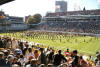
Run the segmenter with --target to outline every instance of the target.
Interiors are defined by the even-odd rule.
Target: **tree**
[[[39,23],[41,20],[42,16],[39,14],[35,14],[34,17],[36,22]]]
[[[28,17],[28,18],[26,22],[28,24],[35,24],[35,22],[36,22],[34,17],[32,16]]]
[[[34,16],[30,16],[27,20],[26,23],[29,24],[36,24],[40,23],[42,16],[39,14],[35,14]]]

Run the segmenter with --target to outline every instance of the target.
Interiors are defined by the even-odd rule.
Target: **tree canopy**
[[[25,22],[28,24],[36,24],[40,23],[42,16],[39,14],[35,14],[35,15],[28,17],[27,21]]]

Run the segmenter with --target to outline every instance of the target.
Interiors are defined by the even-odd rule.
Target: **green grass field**
[[[15,33],[0,33],[0,35],[6,35],[4,36],[14,37],[18,39],[27,40],[27,41],[39,43],[45,46],[53,47],[54,49],[59,50],[60,49],[65,51],[68,47],[70,50],[71,51],[75,49],[77,49],[79,52],[80,53],[88,55],[94,55],[95,57],[95,54],[98,50],[100,53],[100,37],[96,37],[84,36],[86,37],[82,36],[70,36],[56,35],[55,34],[53,35],[41,34],[29,36],[26,36],[25,33],[22,33],[19,32]]]

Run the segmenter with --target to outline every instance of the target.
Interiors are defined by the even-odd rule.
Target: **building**
[[[48,13],[47,12],[46,17],[52,17],[57,16],[61,16],[74,15],[100,15],[100,9],[97,9],[93,10],[85,10],[77,11],[73,11],[61,12]]]
[[[23,18],[24,17],[20,17],[10,16],[6,14],[2,11],[0,11],[0,32],[4,31],[3,32],[11,31],[15,31],[24,30],[28,29],[28,28],[27,24],[24,23]],[[0,0],[0,5],[2,5],[9,2],[13,1],[15,0]]]
[[[65,1],[56,1],[55,4],[55,12],[66,12],[67,10],[67,2]]]
[[[41,28],[43,27],[44,30],[57,31],[62,31],[66,32],[64,31],[69,32],[80,32],[85,33],[83,32],[88,33],[100,33],[100,10],[99,9],[97,10],[88,10],[78,11],[74,11],[62,12],[48,13],[44,18],[45,24],[42,26],[39,28],[43,29]]]
[[[8,31],[15,31],[24,30],[28,29],[28,27],[26,23],[24,23],[23,18],[24,17],[20,17],[10,16],[6,14],[2,11],[0,11],[0,31],[5,31],[3,32]]]

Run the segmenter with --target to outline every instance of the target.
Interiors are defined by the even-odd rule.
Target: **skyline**
[[[9,3],[5,4],[1,6],[0,5],[0,10],[3,10],[5,13],[10,15],[11,16],[18,16],[22,17],[30,15],[35,15],[33,14],[39,13],[43,16],[48,12],[55,12],[55,0],[41,0],[43,1],[39,0],[34,0],[36,1],[30,0],[31,1],[27,0],[16,0],[14,1],[13,1]],[[86,10],[97,9],[99,9],[100,7],[100,0],[65,0],[63,1],[67,1],[68,5],[68,11],[80,10],[84,10],[83,9],[85,6]]]

